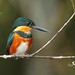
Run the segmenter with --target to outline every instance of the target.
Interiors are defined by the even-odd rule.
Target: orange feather
[[[32,30],[33,29],[27,26],[20,26],[18,27],[13,31],[19,31],[28,32]]]
[[[29,48],[28,49],[25,53],[28,52],[29,49],[32,43],[32,38],[23,38],[21,37],[17,34],[15,34],[12,44],[10,47],[10,51],[9,52],[10,54],[14,54],[15,53],[17,48],[23,40],[23,42],[27,42]]]

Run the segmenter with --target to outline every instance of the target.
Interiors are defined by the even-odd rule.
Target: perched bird
[[[31,31],[32,29],[36,29],[44,32],[48,32],[49,31],[45,29],[35,25],[33,21],[29,19],[24,17],[19,17],[21,18],[17,18],[13,24],[13,28],[14,28],[13,32],[9,35],[7,43],[7,48],[6,46],[8,54],[11,55],[26,55],[28,52],[32,43],[32,35]]]

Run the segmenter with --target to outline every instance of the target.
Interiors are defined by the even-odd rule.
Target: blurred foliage
[[[18,16],[17,12],[9,2],[8,0],[0,0],[0,35],[1,33],[0,39],[0,43],[1,41],[0,46],[0,54],[5,54],[3,53],[7,51],[5,51],[6,47],[6,41],[9,34],[7,33],[10,33],[12,25],[12,23],[16,16],[17,17]]]
[[[8,36],[12,31],[12,27],[13,21],[14,21],[16,17],[23,16],[27,17],[31,19],[35,22],[36,25],[43,27],[49,30],[51,32],[49,33],[43,33],[39,31],[34,30],[32,31],[33,35],[33,39],[34,39],[32,47],[30,50],[30,54],[31,53],[35,51],[47,42],[61,27],[69,18],[72,15],[73,11],[72,4],[70,0],[0,0],[0,35],[1,33],[0,40],[0,54],[6,54],[6,44]],[[4,60],[6,59],[0,59],[0,74],[5,75],[5,74],[8,75],[75,75],[75,70],[74,72],[75,67],[72,67],[68,66],[69,63],[75,60],[73,59],[55,60],[37,59],[28,59],[24,58],[26,59],[17,59],[19,60],[14,59],[10,59]],[[75,21],[75,16],[71,21],[53,41],[44,49],[38,54],[41,55],[75,55],[75,34],[74,36],[75,29],[75,25],[74,27]]]

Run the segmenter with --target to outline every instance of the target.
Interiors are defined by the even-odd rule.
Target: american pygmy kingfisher
[[[48,32],[49,31],[45,29],[35,25],[33,21],[29,19],[24,17],[19,17],[21,18],[17,18],[14,23],[13,26],[14,29],[12,33],[9,35],[7,43],[7,48],[6,46],[8,54],[13,55],[25,55],[28,53],[28,49],[29,50],[32,43],[32,35],[31,31],[32,29],[36,29],[44,32]]]

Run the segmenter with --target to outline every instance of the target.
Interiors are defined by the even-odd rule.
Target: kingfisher
[[[28,54],[28,52],[32,44],[33,39],[32,36],[32,31],[31,33],[32,29],[36,29],[44,32],[48,32],[48,30],[46,29],[35,25],[33,21],[27,18],[23,17],[20,17],[16,19],[13,24],[13,30],[10,34],[8,38],[6,49],[7,49],[7,53],[10,55],[24,55]]]

